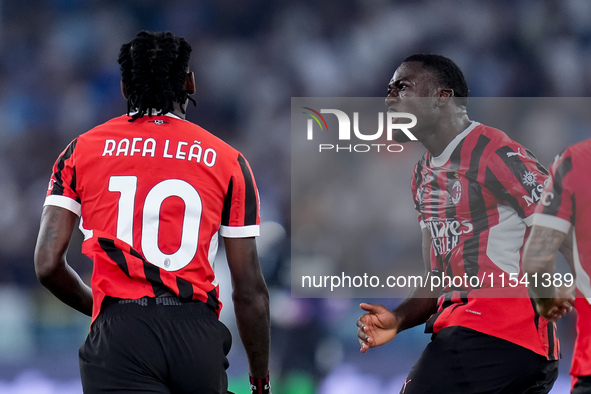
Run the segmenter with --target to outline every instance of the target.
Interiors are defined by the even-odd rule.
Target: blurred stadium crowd
[[[116,60],[120,45],[141,30],[169,30],[186,38],[193,46],[192,66],[197,78],[196,108],[189,108],[187,117],[240,149],[250,161],[260,190],[265,235],[259,241],[261,259],[272,297],[273,340],[272,369],[278,393],[309,393],[398,392],[399,384],[428,339],[417,329],[404,334],[405,340],[359,356],[355,333],[358,299],[294,299],[290,297],[290,234],[291,212],[290,157],[290,97],[383,96],[392,73],[403,58],[415,52],[436,52],[454,59],[465,72],[472,96],[540,97],[591,96],[591,2],[584,0],[401,1],[371,0],[179,0],[166,2],[153,0],[0,0],[0,280],[0,392],[79,393],[76,351],[88,329],[89,320],[59,303],[38,285],[34,274],[32,256],[46,187],[54,160],[70,140],[93,126],[126,111],[119,89],[119,72]],[[586,138],[584,133],[561,129],[540,138],[534,126],[515,131],[510,135],[530,148],[544,150],[541,161],[546,163],[567,144]],[[416,225],[411,213],[407,222],[397,222],[404,230],[391,229],[398,242],[415,248],[418,260],[420,248],[416,233],[404,229]],[[244,387],[245,361],[236,339],[229,372],[237,387]],[[91,263],[72,249],[69,263],[89,277]],[[570,316],[563,324],[565,349],[572,343],[573,328]],[[227,300],[224,321],[234,330],[231,309]],[[560,373],[567,373],[569,361],[564,360]],[[399,300],[383,300],[392,306]]]

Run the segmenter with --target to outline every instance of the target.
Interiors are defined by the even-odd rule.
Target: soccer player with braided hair
[[[233,285],[233,300],[239,333],[248,357],[251,393],[270,393],[269,374],[270,320],[268,291],[258,261],[255,237],[259,235],[259,196],[250,166],[241,153],[197,125],[185,120],[186,107],[195,89],[194,75],[189,70],[190,46],[185,40],[170,33],[142,31],[130,42],[122,46],[119,57],[122,93],[127,100],[127,114],[110,120],[75,138],[59,156],[53,168],[45,201],[35,253],[35,269],[40,282],[64,303],[92,317],[90,332],[79,353],[82,384],[85,393],[124,392],[163,393],[228,393],[227,370],[231,336],[229,330],[218,320],[221,306],[214,264],[220,234],[223,238]],[[84,237],[82,252],[91,258],[94,264],[91,286],[87,286],[66,261],[66,252],[78,216]]]

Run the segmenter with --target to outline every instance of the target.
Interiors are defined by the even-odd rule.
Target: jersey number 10
[[[200,195],[194,187],[185,181],[177,179],[167,179],[157,184],[148,192],[144,201],[142,210],[141,247],[144,256],[148,262],[168,271],[176,271],[188,265],[193,259],[197,251],[202,208],[202,201]],[[138,180],[136,176],[112,176],[109,181],[109,192],[120,192],[118,205],[117,228],[117,238],[134,247],[133,239],[134,231],[134,219],[137,185]],[[181,198],[185,205],[185,211],[182,220],[182,233],[180,246],[177,251],[171,254],[167,254],[161,251],[158,244],[161,205],[168,198],[174,196]]]

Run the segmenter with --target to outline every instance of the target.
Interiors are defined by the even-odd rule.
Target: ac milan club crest
[[[456,205],[457,205],[461,198],[462,192],[462,185],[460,180],[456,180],[452,186],[450,193],[451,200],[455,206]]]

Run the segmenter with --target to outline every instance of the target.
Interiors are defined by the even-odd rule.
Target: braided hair
[[[158,116],[174,110],[174,103],[184,103],[188,98],[194,105],[195,102],[184,88],[192,48],[182,37],[178,37],[169,32],[157,32],[141,31],[131,42],[122,45],[118,60],[120,66],[122,83],[128,93],[127,108],[127,114],[138,111],[131,116],[130,122],[142,117],[146,114],[152,115],[152,111],[159,110]],[[181,111],[185,113],[182,104]]]

